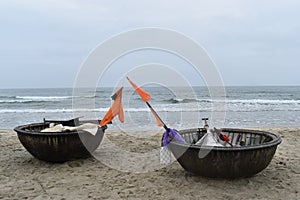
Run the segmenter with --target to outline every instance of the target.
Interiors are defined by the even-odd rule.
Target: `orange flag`
[[[116,115],[118,115],[119,120],[123,123],[124,121],[124,114],[122,104],[122,91],[123,87],[122,87],[113,95],[114,99],[114,103],[113,104],[105,115],[103,119],[102,120],[101,119],[100,126],[103,126],[111,122]]]
[[[143,89],[139,87],[134,83],[127,77],[128,80],[135,90],[140,96],[144,102],[146,102],[150,101],[151,97],[150,94]]]
[[[164,124],[158,116],[157,114],[148,102],[151,98],[150,94],[143,89],[139,87],[134,83],[127,77],[128,80],[133,87],[140,96],[144,102],[146,102],[151,111],[154,116],[156,120],[157,125],[160,126],[164,126]]]

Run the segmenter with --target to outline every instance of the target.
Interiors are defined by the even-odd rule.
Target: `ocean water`
[[[153,87],[145,88],[152,96],[150,103],[167,125],[178,129],[182,128],[203,127],[202,117],[210,117],[213,112],[217,114],[226,113],[223,124],[224,127],[236,127],[240,128],[247,127],[291,126],[300,126],[300,86],[281,87],[277,86],[264,87],[226,87],[226,93],[225,97],[218,99],[211,99],[210,93],[206,87],[182,88],[175,88]],[[62,88],[58,89],[0,89],[0,128],[11,129],[19,125],[37,122],[42,122],[43,118],[50,119],[70,119],[74,117],[80,117],[83,119],[101,119],[109,108],[112,103],[111,96],[115,92],[116,88],[107,88],[87,89],[78,95],[70,88]],[[117,119],[113,119],[113,124],[108,126],[113,129],[149,130],[158,128],[152,115],[148,108],[132,88],[124,88],[123,95],[123,104],[125,116],[125,121],[122,125]],[[214,101],[226,106],[224,107],[213,107]]]

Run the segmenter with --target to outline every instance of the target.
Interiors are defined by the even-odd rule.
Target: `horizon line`
[[[300,85],[294,85],[290,84],[282,85],[273,85],[265,84],[263,85],[224,85],[224,87],[299,87]],[[0,87],[1,90],[18,89],[72,89],[75,87],[18,87],[2,88]],[[208,87],[205,85],[191,85],[191,87]],[[100,87],[96,87],[97,88],[114,88],[114,86],[102,86]],[[96,88],[94,87],[80,87],[80,89],[87,89]],[[152,86],[146,86],[146,88],[152,88],[150,87],[156,88],[160,86],[156,86],[154,85]],[[168,86],[171,87],[179,87],[177,88],[184,87],[188,87],[186,86],[179,86],[173,85],[175,86]],[[217,86],[209,86],[212,87],[221,87],[223,86],[219,86],[215,85]],[[124,86],[124,88],[130,88],[130,86]]]

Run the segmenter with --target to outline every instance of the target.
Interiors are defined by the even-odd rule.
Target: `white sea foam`
[[[9,99],[7,100],[0,100],[0,103],[23,103],[32,102],[32,100],[18,99],[20,100],[16,99]]]
[[[300,104],[300,100],[296,100],[292,99],[288,100],[270,99],[228,99],[220,100],[214,99],[216,100],[208,99],[186,99],[176,98],[172,98],[164,101],[174,104],[194,103],[198,102],[207,103],[218,103],[237,104],[270,104],[274,105],[287,104]]]
[[[224,108],[226,109],[216,107],[214,108],[209,107],[203,108],[199,107],[191,108],[182,108],[178,107],[162,108],[155,108],[156,113],[157,112],[213,112],[211,111],[218,112],[257,112],[278,111],[300,111],[300,106],[298,107],[275,107],[277,108],[269,107],[250,107],[246,106],[241,108],[242,107],[232,107],[228,106]],[[84,112],[107,112],[109,108],[104,108],[84,109],[85,108],[79,109],[73,109],[69,108],[63,109],[65,108],[59,109],[52,109],[48,108],[50,109],[0,109],[0,113],[63,113]],[[152,112],[147,108],[124,108],[124,112]]]
[[[162,88],[152,88],[148,90],[152,98],[150,103],[158,114],[169,124],[184,126],[190,123],[199,124],[197,116],[205,117],[209,117],[212,112],[226,112],[226,120],[234,126],[258,126],[257,123],[266,125],[279,124],[298,125],[300,122],[300,87],[235,87],[227,89],[227,98],[221,99],[210,99],[209,93],[202,88],[195,88],[195,95],[188,92],[184,89],[180,89],[178,93],[174,93],[167,92]],[[113,88],[104,88],[100,91],[84,92],[79,96],[74,96],[71,89],[32,89],[0,90],[0,127],[13,127],[18,124],[27,123],[40,120],[44,117],[50,117],[59,119],[63,117],[76,116],[95,116],[103,117],[108,110],[112,103],[111,96]],[[126,116],[124,126],[134,127],[135,126],[143,126],[148,123],[152,124],[153,118],[149,109],[136,93],[132,96],[133,88],[128,88],[132,91],[123,93],[123,104],[125,115]],[[72,99],[78,98],[78,105],[72,108]],[[137,122],[133,124],[128,116]]]
[[[36,101],[58,101],[66,99],[71,99],[74,97],[70,96],[16,96],[16,99],[22,99]]]

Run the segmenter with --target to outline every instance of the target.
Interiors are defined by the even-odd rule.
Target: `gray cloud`
[[[78,68],[90,51],[97,45],[113,35],[133,28],[154,26],[176,30],[185,34],[204,46],[215,61],[221,72],[225,83],[231,85],[283,85],[288,84],[299,85],[299,66],[300,42],[299,38],[300,28],[298,11],[300,7],[299,1],[293,0],[284,1],[280,0],[275,2],[270,0],[260,1],[221,0],[203,1],[183,1],[179,0],[167,1],[139,1],[135,0],[121,1],[102,1],[90,0],[86,1],[72,0],[59,1],[55,0],[47,0],[43,1],[33,0],[22,1],[14,0],[2,0],[0,4],[0,20],[2,27],[0,41],[0,64],[1,68],[0,81],[0,87],[72,87]],[[57,77],[55,81],[51,76]]]

